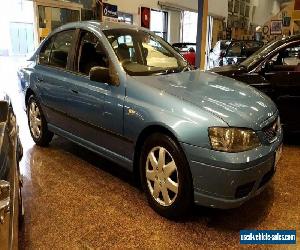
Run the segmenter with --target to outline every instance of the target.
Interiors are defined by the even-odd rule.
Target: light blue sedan
[[[211,73],[192,71],[186,61],[165,41],[147,30],[123,24],[88,21],[68,24],[57,29],[44,40],[26,66],[18,72],[24,94],[29,126],[32,137],[37,145],[48,146],[54,134],[62,136],[105,157],[136,174],[139,178],[152,208],[164,217],[173,218],[185,215],[193,202],[202,205],[221,208],[229,208],[238,206],[263,190],[274,174],[281,150],[282,134],[278,110],[272,101],[266,96],[253,88],[234,80]]]

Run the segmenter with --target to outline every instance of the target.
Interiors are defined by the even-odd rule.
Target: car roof
[[[290,42],[300,40],[300,34],[295,35],[289,36],[280,40],[284,41],[282,42]]]
[[[177,43],[173,43],[173,47],[175,45],[196,45],[196,43],[192,43],[191,41],[191,43],[187,42],[181,42]]]
[[[102,22],[95,20],[89,20],[91,21],[86,21],[72,22],[61,26],[52,32],[55,33],[66,29],[83,28],[96,28],[102,30],[123,29],[143,30],[147,30],[146,29],[133,25],[124,23],[114,22]]]

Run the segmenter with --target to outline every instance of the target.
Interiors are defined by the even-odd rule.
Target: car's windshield
[[[188,64],[176,50],[161,38],[155,35],[153,35],[145,31],[128,29],[114,29],[112,30],[107,30],[103,31],[111,45],[124,69],[129,75],[138,76],[174,73],[180,72],[188,68]]]
[[[258,50],[239,65],[246,67],[246,68],[250,68],[258,63],[263,58],[264,58],[271,52],[278,47],[282,45],[283,41],[281,40],[276,40],[269,43]]]

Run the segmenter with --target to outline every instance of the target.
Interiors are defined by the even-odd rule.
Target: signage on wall
[[[117,5],[112,5],[107,3],[103,3],[103,19],[107,21],[116,21],[117,23],[118,19],[118,9]]]
[[[295,0],[294,10],[300,10],[300,0]]]
[[[149,29],[150,29],[150,27],[151,9],[146,7],[141,7],[141,27],[143,27]]]
[[[282,20],[273,20],[271,21],[270,30],[270,34],[273,35],[281,35],[282,33]]]

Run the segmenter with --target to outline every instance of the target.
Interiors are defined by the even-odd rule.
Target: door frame
[[[38,6],[50,7],[57,8],[63,8],[71,10],[75,10],[79,11],[79,21],[81,21],[81,10],[83,9],[83,5],[78,3],[67,2],[52,0],[34,0],[34,2],[33,6],[35,15],[34,22],[34,31],[35,43],[35,47],[38,47],[39,43],[40,45],[39,36],[39,23]]]

